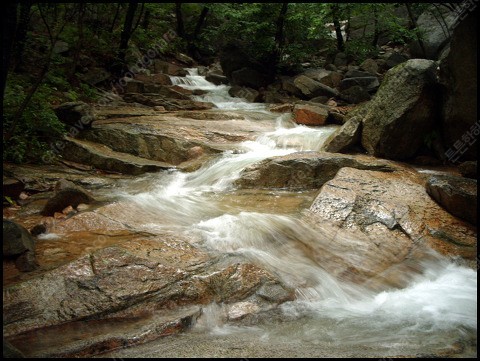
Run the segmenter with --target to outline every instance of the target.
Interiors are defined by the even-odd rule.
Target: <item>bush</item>
[[[50,149],[49,143],[54,139],[62,136],[65,132],[65,125],[59,121],[54,112],[50,103],[55,98],[54,91],[48,85],[41,85],[32,98],[30,102],[16,126],[13,133],[9,139],[5,141],[5,132],[8,132],[12,124],[15,113],[25,98],[28,90],[24,79],[17,76],[10,76],[6,86],[4,98],[4,131],[3,141],[4,145],[3,160],[17,163],[28,162],[39,162],[49,153]]]

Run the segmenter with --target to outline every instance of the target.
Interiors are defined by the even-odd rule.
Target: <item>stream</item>
[[[177,171],[145,175],[125,185],[115,196],[138,205],[149,217],[144,230],[174,229],[198,235],[202,241],[201,247],[226,255],[239,255],[277,275],[285,284],[295,289],[296,299],[280,306],[276,317],[250,325],[233,325],[225,321],[225,308],[220,304],[212,304],[203,309],[203,313],[190,332],[164,338],[142,345],[108,353],[100,357],[258,357],[323,357],[368,357],[384,355],[426,356],[456,349],[458,355],[476,355],[477,301],[477,272],[435,254],[416,265],[420,272],[409,277],[408,283],[404,288],[375,291],[359,285],[341,282],[308,256],[308,252],[302,247],[302,239],[326,237],[311,229],[300,218],[302,209],[306,209],[319,191],[239,191],[233,185],[243,169],[266,158],[284,155],[299,151],[319,150],[322,143],[339,126],[309,127],[294,124],[287,115],[280,115],[269,112],[264,104],[248,103],[228,95],[228,85],[217,86],[209,82],[194,69],[190,69],[187,77],[172,77],[172,83],[188,89],[200,89],[208,91],[205,95],[194,96],[195,100],[212,102],[220,109],[258,113],[275,123],[275,130],[259,136],[256,140],[239,143],[236,151],[226,151],[196,171],[189,173]]]

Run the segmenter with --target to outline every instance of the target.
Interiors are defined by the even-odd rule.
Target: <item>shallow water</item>
[[[378,291],[339,280],[312,259],[302,240],[306,238],[319,238],[328,246],[328,234],[320,234],[301,221],[300,213],[314,198],[317,192],[260,191],[239,191],[234,188],[233,183],[243,169],[268,157],[286,155],[299,150],[319,150],[322,144],[338,126],[307,127],[294,124],[284,114],[275,118],[276,130],[259,136],[256,140],[239,143],[237,152],[228,151],[193,173],[174,171],[167,174],[145,176],[130,183],[115,195],[120,198],[137,204],[149,214],[152,221],[145,226],[153,229],[175,227],[200,236],[204,248],[220,253],[241,255],[272,272],[296,290],[297,299],[280,306],[281,322],[274,321],[245,326],[233,325],[226,322],[224,306],[214,304],[205,308],[201,318],[188,336],[169,337],[129,350],[118,351],[115,355],[142,355],[149,357],[162,355],[161,346],[174,350],[187,340],[200,350],[201,342],[210,342],[212,346],[200,356],[221,355],[221,346],[238,344],[240,349],[247,350],[246,344],[256,344],[257,355],[276,355],[273,351],[262,353],[265,345],[291,345],[290,352],[277,354],[293,357],[304,348],[304,355],[370,356],[387,355],[425,355],[446,352],[462,354],[474,353],[472,344],[476,342],[477,312],[477,272],[434,254],[415,265],[416,272],[407,276],[408,284],[402,289],[391,288]],[[267,112],[265,105],[248,103],[228,95],[228,85],[216,86],[208,82],[191,68],[189,77],[172,77],[172,82],[186,88],[209,90],[208,94],[195,97],[199,100],[214,102],[219,109],[260,111]],[[324,351],[315,352],[315,346],[324,347]],[[221,336],[226,343],[214,344]],[[245,353],[232,351],[235,358]],[[177,357],[192,355],[187,351]]]

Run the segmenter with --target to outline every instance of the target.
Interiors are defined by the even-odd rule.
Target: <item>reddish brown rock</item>
[[[298,104],[294,106],[293,113],[293,117],[294,121],[298,124],[318,126],[319,125],[325,125],[328,114],[328,110],[325,108],[317,106]]]

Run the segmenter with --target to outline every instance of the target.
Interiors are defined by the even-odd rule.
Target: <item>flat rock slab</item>
[[[390,172],[394,171],[398,166],[391,162],[363,155],[347,155],[335,153],[307,151],[305,152],[297,152],[284,156],[268,158],[245,169],[235,184],[242,188],[273,188],[304,189],[319,188],[326,182],[334,177],[340,168],[347,167],[375,170]]]
[[[68,137],[64,137],[64,146],[62,151],[62,155],[65,159],[77,162],[91,165],[95,167],[106,171],[117,172],[127,174],[136,175],[148,172],[152,172],[174,168],[171,164],[138,157],[127,153],[117,152],[106,146],[96,143]]]
[[[198,305],[173,310],[159,310],[147,316],[127,319],[78,321],[26,333],[9,338],[10,342],[24,353],[24,357],[40,357],[44,358],[59,357],[88,357],[121,348],[137,345],[154,340],[158,338],[182,332],[189,328],[201,314],[201,309]]]

